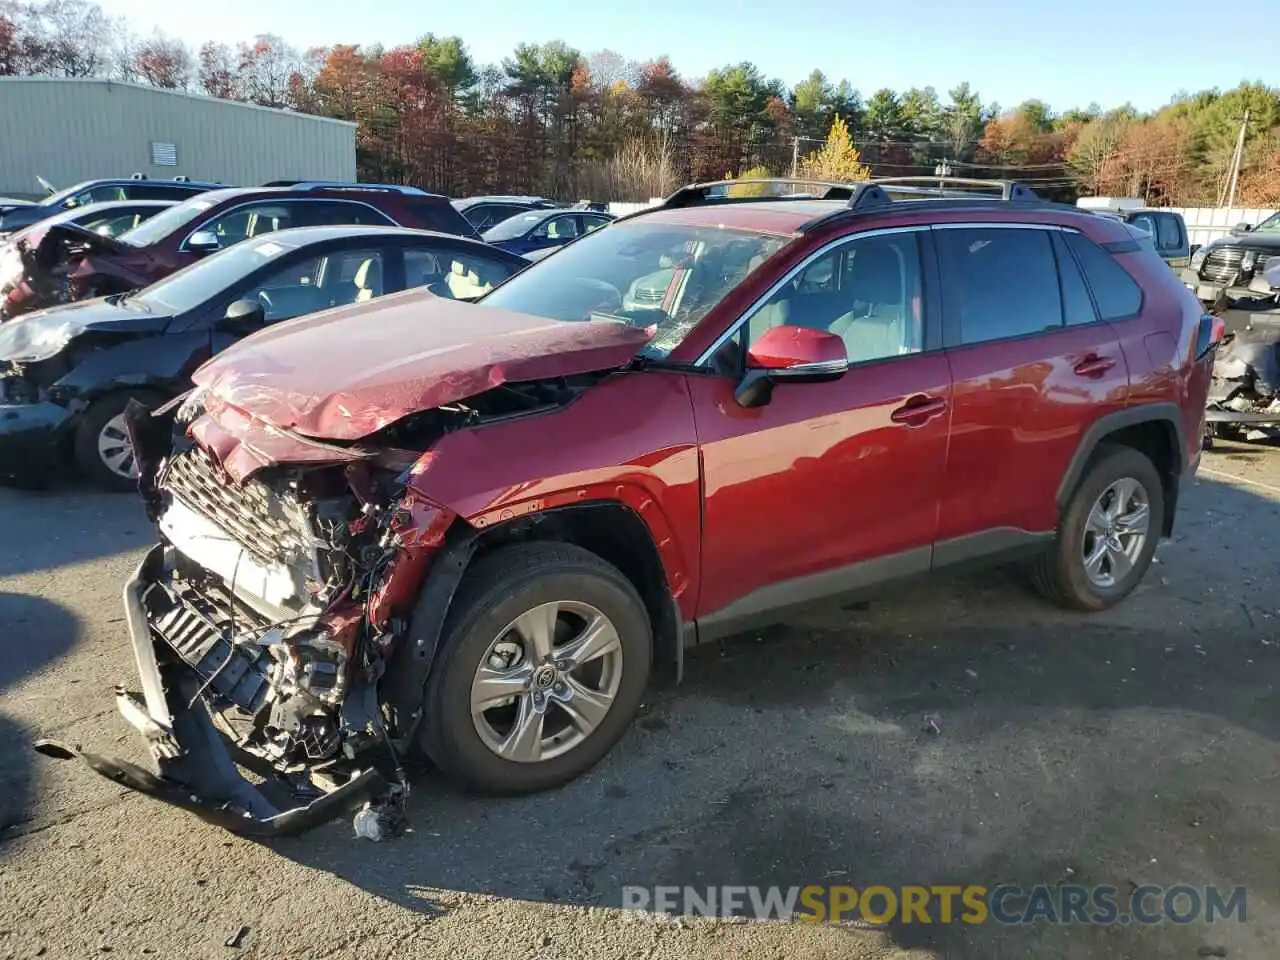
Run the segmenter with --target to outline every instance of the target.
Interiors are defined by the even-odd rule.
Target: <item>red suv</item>
[[[200,369],[180,409],[130,416],[144,498],[162,533],[125,591],[144,695],[119,694],[120,710],[149,740],[161,774],[88,755],[98,771],[247,834],[296,831],[367,800],[362,830],[393,816],[407,789],[399,756],[421,746],[442,772],[468,788],[511,794],[556,786],[587,770],[628,728],[654,666],[679,670],[684,646],[787,617],[789,607],[963,564],[1025,558],[1044,592],[1076,609],[1105,609],[1135,588],[1172,525],[1181,487],[1197,468],[1211,360],[1223,330],[1130,227],[1002,185],[996,198],[921,194],[918,187],[871,183],[829,186],[823,199],[723,197],[701,184],[579,239],[468,305],[417,291],[279,324],[234,345]],[[232,760],[290,788],[288,805],[241,778]],[[45,741],[41,752],[65,759],[77,750]]]
[[[406,226],[477,238],[474,228],[444,197],[406,186],[346,183],[278,181],[262,187],[211,190],[176,205],[115,239],[66,228],[52,228],[16,245],[21,264],[17,274],[0,291],[0,321],[44,307],[142,288],[217,250],[288,227],[346,225]]]

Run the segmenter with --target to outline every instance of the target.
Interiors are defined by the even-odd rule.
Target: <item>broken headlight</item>
[[[72,339],[81,333],[84,328],[82,324],[57,313],[31,315],[0,325],[0,359],[18,363],[34,363],[49,359],[60,353]]]
[[[178,423],[189,424],[203,414],[205,406],[205,387],[195,387],[187,393],[176,411],[175,418]]]

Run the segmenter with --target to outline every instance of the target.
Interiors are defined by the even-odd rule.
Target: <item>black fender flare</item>
[[[1172,491],[1173,499],[1168,506],[1175,506],[1178,482],[1186,467],[1187,448],[1180,407],[1171,402],[1158,402],[1134,406],[1105,415],[1094,422],[1085,432],[1060,482],[1056,500],[1059,512],[1063,511],[1079,483],[1087,465],[1099,446],[1110,436],[1122,430],[1143,424],[1156,423],[1172,432],[1176,448],[1173,463]],[[1170,527],[1172,509],[1166,511],[1166,528]]]

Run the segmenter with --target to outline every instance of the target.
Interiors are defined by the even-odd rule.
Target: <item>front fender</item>
[[[89,401],[108,392],[127,387],[147,387],[174,393],[188,384],[190,374],[211,355],[208,331],[194,331],[188,333],[141,337],[102,347],[83,356],[70,372],[54,384],[52,389],[61,399]]]
[[[587,389],[569,405],[541,413],[509,418],[450,433],[441,438],[412,470],[410,484],[426,498],[449,509],[480,532],[523,516],[594,501],[622,503],[643,521],[658,551],[667,583],[684,619],[693,620],[697,602],[701,528],[701,466],[689,392],[683,374],[669,371],[634,371],[614,375]]]

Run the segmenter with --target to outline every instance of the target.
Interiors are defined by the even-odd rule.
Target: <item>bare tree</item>
[[[263,34],[255,37],[251,44],[241,44],[238,51],[239,61],[239,72],[245,98],[256,104],[274,107],[288,107],[292,77],[305,71],[305,64],[299,52],[276,35]]]
[[[27,23],[22,42],[28,72],[33,74],[84,77],[106,74],[111,67],[112,23],[97,4],[83,0],[45,0],[28,6]]]

